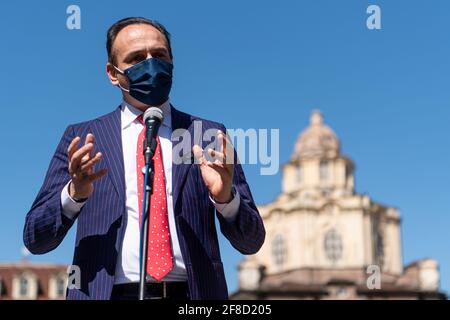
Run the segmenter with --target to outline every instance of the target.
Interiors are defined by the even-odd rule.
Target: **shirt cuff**
[[[232,222],[234,221],[236,217],[239,210],[240,202],[240,196],[237,190],[233,188],[235,191],[233,199],[230,202],[226,203],[217,203],[209,194],[209,197],[216,209],[227,221]]]
[[[80,212],[86,201],[80,202],[75,201],[70,195],[68,189],[71,181],[69,181],[64,187],[61,193],[61,197],[62,213],[67,217],[70,219],[74,219],[79,212]]]

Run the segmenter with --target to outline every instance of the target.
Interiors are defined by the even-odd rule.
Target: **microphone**
[[[145,138],[144,143],[144,148],[145,163],[148,164],[155,154],[157,143],[156,139],[159,128],[164,118],[163,113],[161,109],[156,107],[149,107],[144,113],[143,118],[146,128]]]

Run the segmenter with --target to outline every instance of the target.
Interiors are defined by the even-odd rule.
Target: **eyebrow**
[[[135,56],[139,54],[145,53],[146,50],[144,49],[138,49],[140,50],[135,50],[131,52],[127,53],[126,57],[125,55],[124,61],[128,61],[134,57],[132,56]]]
[[[139,49],[131,52],[130,52],[125,56],[124,61],[129,61],[129,59],[134,58],[132,57],[141,53],[146,53],[147,51],[147,49]],[[150,48],[150,52],[160,52],[168,55],[169,54],[167,48],[163,47],[158,47],[154,48]]]

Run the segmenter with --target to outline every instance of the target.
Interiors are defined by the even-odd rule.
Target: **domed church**
[[[446,295],[439,290],[439,270],[437,261],[430,259],[419,260],[407,266],[402,265],[400,217],[397,209],[374,202],[368,195],[355,193],[354,182],[355,166],[351,159],[341,153],[339,139],[331,128],[325,124],[322,114],[317,110],[312,112],[309,126],[299,136],[290,160],[283,166],[282,191],[273,202],[259,207],[266,229],[266,241],[258,253],[247,257],[239,264],[239,289],[231,295],[231,299],[445,299]]]

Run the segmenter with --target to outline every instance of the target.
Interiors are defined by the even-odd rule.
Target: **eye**
[[[154,50],[156,51],[152,53],[152,57],[164,60],[169,60],[169,56],[168,53],[164,50]]]
[[[146,59],[145,55],[140,54],[135,56],[134,56],[131,61],[132,64],[136,64],[145,60]]]

